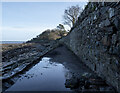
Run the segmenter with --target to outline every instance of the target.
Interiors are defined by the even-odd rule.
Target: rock
[[[110,19],[107,19],[103,21],[99,24],[99,27],[102,27],[100,28],[108,26],[111,24],[109,20]]]
[[[113,54],[113,47],[110,47],[109,52],[111,54]]]
[[[115,16],[114,22],[113,22],[117,29],[118,30],[120,30],[120,18],[116,17]]]
[[[105,32],[109,34],[112,34],[114,32],[113,25],[112,27],[108,27],[104,28]]]
[[[95,16],[94,14],[94,20],[98,19],[97,18],[96,14]]]
[[[110,38],[108,36],[104,36],[102,39],[102,44],[105,46],[110,46]]]
[[[104,92],[104,91],[112,93],[115,93],[114,89],[112,87],[108,86],[102,86],[99,88],[100,92]]]
[[[94,85],[90,85],[89,88],[92,89],[98,89],[98,86]]]
[[[118,55],[120,54],[120,46],[118,44],[115,48],[115,46],[111,46],[109,50],[110,55],[111,54]]]
[[[102,85],[102,86],[106,85],[105,81],[100,79],[89,79],[90,84],[93,85],[100,85],[98,86]]]
[[[104,26],[109,26],[110,24],[109,18],[108,20],[107,18],[104,22]]]
[[[18,79],[19,77],[15,77],[11,78],[11,80],[14,84]]]
[[[98,41],[96,42],[96,46],[99,46],[100,45]]]
[[[101,7],[100,12],[101,15],[104,15],[100,18],[102,19],[104,19],[108,18],[108,11],[109,7]]]
[[[11,66],[4,68],[1,70],[4,72],[8,70],[11,70]]]
[[[96,37],[96,38],[99,42],[102,38],[102,37],[99,33]]]
[[[86,80],[85,83],[84,87],[85,89],[89,89],[90,88],[90,84],[89,80]]]
[[[118,55],[119,57],[120,53],[120,45],[118,45],[114,48],[113,49],[113,53]]]
[[[114,8],[109,8],[108,14],[109,12],[109,18],[112,18],[115,14]]]
[[[84,78],[80,78],[79,82],[79,86],[81,86],[85,85],[85,79]]]
[[[77,79],[76,78],[72,78],[70,79],[66,79],[65,86],[67,88],[72,88],[70,89],[77,88],[79,87],[79,83]]]
[[[103,7],[100,9],[100,13],[103,15],[108,11],[109,7]]]
[[[114,34],[112,36],[112,44],[115,45],[117,40],[117,36],[118,35]]]
[[[4,84],[5,88],[6,87],[8,88],[12,85],[6,82]]]
[[[91,74],[91,73],[84,72],[86,73],[82,74],[82,77],[85,78],[90,78]]]

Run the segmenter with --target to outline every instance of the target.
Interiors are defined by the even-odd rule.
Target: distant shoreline
[[[25,41],[0,41],[0,44],[21,44],[27,42]]]

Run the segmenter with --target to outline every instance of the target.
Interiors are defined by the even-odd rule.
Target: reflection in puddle
[[[27,72],[25,73],[27,74],[22,75],[20,79],[10,88],[6,91],[70,91],[70,89],[69,88],[65,88],[65,80],[70,77],[70,74],[68,70],[66,69],[65,68],[62,64],[56,62],[52,62],[51,63],[50,58],[46,57],[43,57],[41,61],[33,67]]]

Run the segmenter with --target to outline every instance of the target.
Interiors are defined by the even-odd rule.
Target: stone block
[[[112,36],[112,44],[114,44],[115,45],[117,40],[117,36],[118,35],[114,34]]]
[[[115,27],[112,26],[110,27],[108,27],[104,28],[104,29],[107,34],[113,34],[114,30],[113,28]]]
[[[114,8],[109,8],[108,14],[109,12],[109,18],[112,18],[115,14]]]
[[[114,22],[113,22],[115,26],[117,29],[118,30],[120,30],[120,18],[116,17],[115,16]]]
[[[110,19],[107,19],[103,21],[99,24],[99,27],[103,28],[104,27],[108,26],[112,23],[108,20]]]
[[[108,36],[104,36],[102,39],[102,44],[105,46],[110,46],[110,42],[111,44],[110,39]]]

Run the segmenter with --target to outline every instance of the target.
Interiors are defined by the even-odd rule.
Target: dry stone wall
[[[100,76],[104,79],[110,84],[115,87],[118,92],[120,93],[120,2],[97,2],[90,2],[86,7],[80,16],[78,20],[71,30],[71,32],[65,37],[60,40],[63,43],[69,47],[85,64],[94,71]]]

